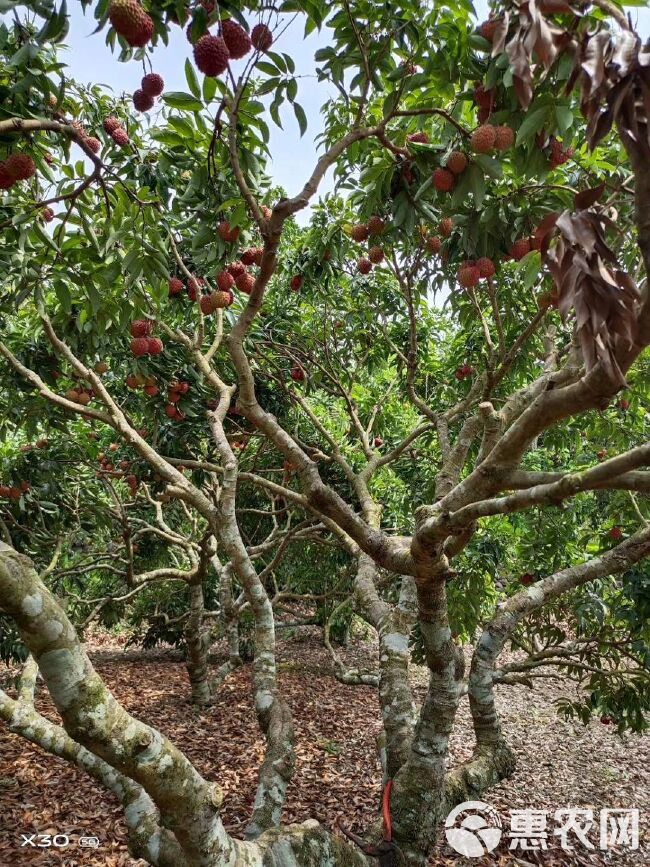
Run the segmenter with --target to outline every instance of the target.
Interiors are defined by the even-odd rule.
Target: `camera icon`
[[[80,847],[85,848],[97,848],[100,846],[100,842],[98,838],[93,836],[87,837],[80,837],[78,842]]]

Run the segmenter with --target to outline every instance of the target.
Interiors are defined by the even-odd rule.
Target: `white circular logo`
[[[499,844],[502,834],[502,824],[498,813],[493,807],[484,802],[478,801],[468,801],[460,804],[451,811],[445,820],[445,831],[447,842],[457,853],[469,857],[480,857],[492,852]],[[460,820],[461,814],[467,814]]]

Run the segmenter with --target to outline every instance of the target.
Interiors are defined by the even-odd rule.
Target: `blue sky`
[[[322,129],[320,107],[332,92],[327,84],[317,82],[314,71],[314,52],[327,43],[326,31],[311,34],[308,38],[304,38],[302,23],[297,21],[288,27],[275,47],[291,55],[295,62],[299,85],[298,100],[305,110],[309,123],[307,132],[301,140],[293,113],[287,105],[281,113],[283,129],[278,129],[269,118],[271,134],[270,148],[274,158],[270,169],[274,180],[292,194],[298,190],[312,171],[316,158],[315,138]],[[66,58],[71,76],[81,83],[100,82],[112,87],[117,94],[133,92],[139,85],[143,68],[136,62],[120,63],[105,44],[105,32],[94,34],[95,20],[91,13],[82,14],[81,4],[71,4],[71,21],[67,44],[69,48]],[[183,70],[185,58],[191,56],[191,48],[181,27],[171,27],[169,47],[159,46],[153,56],[153,69],[163,76],[167,90],[188,91]],[[650,9],[630,9],[633,20],[639,22],[641,35],[650,36]],[[479,0],[475,4],[478,22],[487,17],[487,0]],[[331,173],[321,184],[320,194],[331,188]]]

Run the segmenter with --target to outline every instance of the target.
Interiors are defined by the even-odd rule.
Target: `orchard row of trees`
[[[15,697],[0,691],[0,714],[13,731],[84,768],[122,800],[133,854],[154,865],[300,865],[425,864],[449,806],[479,795],[516,766],[495,706],[495,689],[562,674],[568,685],[562,712],[641,731],[648,706],[649,510],[648,384],[650,219],[647,49],[615,1],[497,3],[483,24],[464,5],[285,2],[279,5],[123,0],[82,3],[122,62],[143,62],[142,88],[119,97],[99,85],[83,86],[68,78],[60,56],[68,25],[65,3],[3,1],[13,15],[0,25],[0,206],[2,431],[0,493],[0,649],[4,658],[26,660]],[[283,827],[281,810],[294,768],[293,720],[276,675],[277,625],[320,624],[339,679],[376,685],[383,730],[380,758],[392,816],[392,834],[377,824],[356,844],[313,821]],[[244,842],[228,835],[220,819],[221,794],[157,728],[129,716],[94,670],[79,636],[94,621],[131,624],[142,642],[171,641],[185,648],[189,696],[201,706],[218,700],[222,680],[250,654],[255,707],[267,745]],[[323,105],[324,130],[312,173],[296,191],[277,190],[269,177],[269,124],[280,124],[280,106],[291,105],[303,135],[308,130],[286,26],[293,18],[328,39],[315,58],[316,76],[337,94]],[[348,670],[336,648],[355,615],[377,633],[380,651],[372,671]],[[157,66],[172,28],[188,36],[187,92],[168,92]],[[460,703],[469,700],[476,744],[467,764],[447,769],[448,742]],[[62,719],[56,726],[33,708],[38,670]],[[407,677],[412,658],[429,667],[429,689],[419,707]],[[214,670],[208,652],[218,636],[228,637],[228,660]],[[335,191],[317,202],[325,173],[334,172]],[[506,646],[519,650],[513,662],[500,660]],[[311,205],[307,227],[295,217]]]

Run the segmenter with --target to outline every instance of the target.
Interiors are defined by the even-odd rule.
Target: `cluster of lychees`
[[[381,236],[384,232],[386,227],[383,219],[377,215],[373,215],[368,219],[367,223],[357,224],[351,228],[349,233],[352,240],[358,243],[362,243],[366,241],[370,238],[375,238]],[[385,256],[384,252],[381,246],[375,243],[369,247],[367,255],[357,260],[357,269],[360,274],[367,275],[371,271],[374,265],[378,265],[384,260]]]
[[[0,162],[0,190],[4,190],[9,189],[21,181],[26,180],[33,176],[36,171],[36,166],[32,158],[27,154],[19,152],[14,152],[5,160]]]
[[[469,142],[472,151],[479,154],[488,154],[494,150],[501,151],[507,150],[514,144],[514,131],[506,125],[494,126],[490,124],[483,124],[472,133]],[[437,168],[432,174],[432,183],[436,190],[445,193],[451,192],[455,185],[457,177],[463,173],[469,164],[468,158],[464,152],[459,150],[453,150],[447,158],[444,167]]]
[[[118,118],[112,116],[104,118],[103,125],[104,131],[109,135],[116,144],[121,147],[126,147],[129,143],[129,137]]]
[[[131,324],[130,331],[132,338],[130,345],[131,352],[134,356],[139,357],[147,355],[158,355],[162,353],[164,347],[162,341],[158,338],[150,336],[153,329],[153,322],[150,320],[134,320]]]
[[[565,164],[573,155],[574,151],[572,147],[565,148],[561,142],[554,137],[551,137],[549,145],[550,147],[550,168],[554,169],[561,165]]]
[[[259,51],[268,51],[273,43],[273,34],[265,24],[258,24],[254,26],[250,34],[240,25],[232,19],[221,20],[219,36],[208,33],[199,38],[194,45],[194,59],[199,70],[209,76],[218,76],[226,71],[229,61],[243,58],[254,48]],[[189,40],[192,41],[192,24],[190,24],[187,32]]]
[[[26,481],[22,481],[17,485],[0,485],[0,498],[4,499],[8,499],[16,501],[20,500],[22,494],[28,492],[30,489],[30,484]]]
[[[134,92],[133,97],[133,105],[136,110],[142,112],[150,110],[153,106],[155,102],[155,98],[161,95],[164,89],[164,80],[158,73],[148,73],[141,79],[141,87]]]
[[[82,387],[80,388],[72,388],[67,390],[64,395],[68,401],[84,406],[87,406],[91,402],[95,395],[93,389]]]
[[[152,19],[137,0],[110,0],[108,11],[108,17],[115,31],[132,47],[143,47],[151,40],[154,30],[154,23]]]

